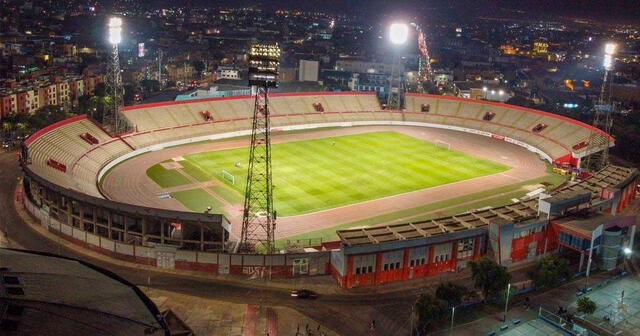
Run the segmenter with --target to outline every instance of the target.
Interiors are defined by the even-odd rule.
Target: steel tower
[[[400,109],[402,104],[401,100],[402,92],[402,73],[398,74],[400,65],[400,56],[397,50],[392,50],[392,64],[391,73],[389,79],[389,88],[387,100],[387,109]],[[389,32],[389,36],[390,42],[394,45],[396,49],[405,44],[408,38],[409,29],[407,24],[401,23],[394,23],[390,25]]]
[[[583,167],[595,171],[605,168],[609,163],[609,144],[607,139],[602,143],[601,139],[602,137],[595,129],[599,129],[610,135],[613,121],[611,115],[613,107],[610,98],[611,80],[609,77],[609,73],[613,65],[613,56],[617,45],[610,43],[605,46],[604,64],[604,76],[597,105],[595,107],[595,114],[593,122],[594,130],[589,135],[586,161]]]
[[[109,98],[107,113],[105,113],[103,122],[107,125],[111,127],[114,133],[120,133],[123,129],[122,121],[120,119],[119,111],[123,104],[124,89],[123,85],[119,60],[119,54],[118,45],[121,41],[122,19],[116,17],[112,17],[109,22],[109,41],[112,45],[112,52],[110,61],[108,65],[106,84],[106,93]]]
[[[251,47],[249,54],[249,84],[255,91],[255,97],[248,169],[244,203],[241,239],[239,248],[241,252],[253,252],[257,250],[266,253],[274,253],[274,234],[276,223],[276,212],[273,206],[273,192],[271,158],[270,127],[270,111],[268,101],[268,92],[270,87],[277,87],[277,79],[279,67],[280,48],[276,45],[256,44]]]

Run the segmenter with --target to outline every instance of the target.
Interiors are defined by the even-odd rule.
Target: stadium
[[[489,254],[505,266],[519,265],[564,248],[573,250],[582,256],[599,234],[611,227],[623,227],[624,236],[631,236],[636,224],[618,215],[635,196],[639,173],[635,169],[613,166],[591,173],[576,169],[593,148],[600,150],[614,145],[614,139],[603,131],[570,118],[511,105],[453,97],[406,93],[404,110],[383,110],[375,93],[325,92],[317,93],[278,93],[270,95],[273,154],[274,199],[278,220],[274,235],[280,254],[236,254],[241,221],[254,97],[241,96],[139,105],[122,108],[122,114],[134,131],[112,135],[88,116],[77,116],[40,130],[25,141],[22,153],[24,204],[32,215],[52,232],[75,243],[114,258],[166,268],[253,277],[258,273],[286,277],[331,274],[340,286],[349,288],[417,278],[463,269],[467,262]],[[565,215],[570,208],[593,212],[594,223],[586,233]]]

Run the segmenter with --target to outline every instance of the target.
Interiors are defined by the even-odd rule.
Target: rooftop
[[[6,314],[0,315],[0,321],[5,331],[13,331],[12,335],[109,335],[117,334],[138,335],[164,335],[163,323],[156,318],[159,312],[154,304],[132,284],[107,271],[79,261],[42,253],[4,249],[0,249],[0,308]]]
[[[457,215],[418,222],[345,230],[339,230],[336,232],[345,246],[356,246],[430,237],[442,234],[485,227],[490,224],[519,223],[533,219],[538,218],[538,199],[513,203],[499,207],[473,210]],[[638,174],[637,169],[614,166],[609,166],[590,178],[581,182],[561,188],[551,193],[552,198],[564,198],[587,192],[597,195],[605,188],[616,188],[626,180]]]

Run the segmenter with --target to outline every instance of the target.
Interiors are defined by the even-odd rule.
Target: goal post
[[[229,182],[233,185],[235,185],[235,176],[227,171],[223,169],[221,174],[223,179]]]
[[[451,150],[451,144],[440,140],[436,140],[435,142],[436,146],[444,148],[446,148],[447,150]]]

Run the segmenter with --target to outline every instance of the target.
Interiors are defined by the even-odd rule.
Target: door
[[[527,258],[530,259],[535,258],[537,249],[537,241],[533,241],[535,242],[530,243],[528,247],[528,253]]]
[[[294,276],[299,275],[308,275],[309,271],[309,259],[307,258],[301,258],[297,259],[293,259],[293,274]]]

